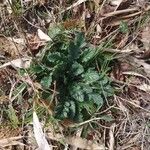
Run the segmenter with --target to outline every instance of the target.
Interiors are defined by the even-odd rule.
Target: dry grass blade
[[[36,112],[33,112],[33,121],[34,135],[40,150],[52,150],[52,149],[49,145],[42,130],[42,128],[39,121],[38,116],[37,117]]]
[[[132,8],[120,10],[112,12],[105,14],[104,15],[105,17],[109,17],[117,15],[120,15],[125,13],[129,13],[136,12],[137,13],[138,12],[142,13],[144,11],[139,11],[139,8],[137,7],[133,8]],[[149,11],[150,10],[150,6],[148,6],[145,10],[145,11]]]
[[[145,109],[139,105],[131,101],[121,98],[121,100],[126,102],[130,104],[136,108],[138,108],[148,113],[149,114],[150,114],[150,110]]]
[[[145,76],[139,73],[132,71],[126,71],[121,73],[124,75],[130,75],[143,78],[144,80],[145,78],[147,82],[148,81],[150,84],[150,80]]]
[[[115,124],[112,124],[110,128],[109,135],[110,139],[109,140],[109,150],[114,150],[114,146],[115,142],[114,136]]]
[[[105,49],[106,52],[119,53],[127,54],[125,53],[130,54],[131,54],[133,50],[134,49],[123,49],[125,50],[117,49],[109,49],[111,48],[107,49],[109,48]]]
[[[138,8],[132,8],[128,9],[120,10],[113,12],[111,12],[103,15],[106,17],[111,17],[117,15],[119,15],[125,13],[129,13],[133,12],[138,11]]]
[[[19,137],[13,137],[5,139],[1,139],[0,142],[0,147],[4,148],[9,146],[16,145],[24,145],[24,144],[16,140],[20,140],[24,137],[20,136],[17,136]]]
[[[144,83],[144,84],[137,86],[136,87],[141,90],[149,93],[150,91],[150,85]]]
[[[79,0],[75,3],[74,3],[70,6],[65,9],[66,10],[61,11],[61,13],[62,13],[75,7],[87,1],[88,0]]]
[[[129,71],[123,72],[124,75],[131,75],[141,77],[147,79],[146,77],[141,74],[135,72]]]

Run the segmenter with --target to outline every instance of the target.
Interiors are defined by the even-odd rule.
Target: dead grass
[[[36,109],[42,114],[44,112],[45,117],[39,116],[43,124],[48,121],[46,125],[45,129],[49,143],[53,145],[53,149],[70,149],[74,150],[78,148],[83,149],[100,149],[98,148],[113,150],[150,150],[150,102],[149,98],[150,94],[150,67],[149,63],[150,55],[149,49],[150,45],[150,30],[149,26],[150,18],[149,12],[150,8],[150,3],[145,0],[134,1],[124,0],[117,6],[105,0],[101,1],[95,0],[89,3],[87,0],[79,1],[58,1],[31,1],[18,4],[20,9],[12,9],[16,7],[15,3],[11,5],[0,2],[0,65],[12,60],[25,56],[35,56],[46,43],[40,40],[37,34],[37,28],[47,33],[49,27],[58,24],[62,25],[66,29],[76,29],[84,32],[89,43],[96,45],[104,44],[109,45],[107,48],[103,47],[104,51],[110,52],[114,57],[114,61],[110,76],[114,83],[116,89],[116,93],[112,99],[108,101],[106,108],[96,113],[91,119],[77,125],[69,120],[65,120],[59,123],[45,111],[45,104],[39,104],[43,106]],[[2,146],[3,140],[11,138],[15,141],[11,145],[16,145],[25,144],[19,147],[13,146],[10,149],[35,149],[37,145],[34,138],[33,129],[31,123],[32,119],[33,103],[28,99],[30,95],[35,96],[36,88],[41,88],[38,84],[31,81],[29,77],[25,79],[18,77],[18,72],[11,67],[0,70],[0,106],[1,110],[0,123],[1,126],[0,131],[1,138],[0,143],[0,148],[6,149],[8,146],[8,141]],[[22,91],[20,95],[12,102],[9,98],[12,89],[16,88],[15,84],[25,80],[32,86],[26,91]],[[5,124],[10,124],[11,120],[4,111],[9,110],[9,104],[14,108],[14,115],[20,122],[15,129]],[[18,139],[12,138],[20,135],[24,136],[22,140]],[[19,40],[24,41],[23,44]]]

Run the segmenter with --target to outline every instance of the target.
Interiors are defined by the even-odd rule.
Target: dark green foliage
[[[101,53],[98,49],[94,48],[86,43],[83,33],[81,33],[74,31],[63,31],[59,29],[55,29],[55,31],[49,33],[53,39],[53,42],[50,42],[47,46],[46,51],[42,52],[43,55],[42,60],[40,57],[38,63],[33,62],[32,66],[30,68],[30,72],[36,76],[35,80],[39,82],[43,87],[43,91],[41,91],[41,95],[42,99],[48,98],[47,99],[51,98],[53,93],[50,89],[53,89],[55,81],[56,85],[56,89],[57,93],[54,97],[57,99],[57,103],[55,107],[55,118],[60,119],[71,119],[78,122],[83,121],[87,119],[99,108],[103,106],[107,97],[112,96],[113,92],[113,88],[111,87],[111,83],[107,75],[103,72],[99,72],[96,67],[95,62],[100,63],[100,68],[102,62],[105,58],[105,55]]]

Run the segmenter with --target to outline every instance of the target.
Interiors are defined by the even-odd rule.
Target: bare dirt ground
[[[32,85],[29,89],[22,87],[17,87],[20,83],[26,81],[30,83],[29,77],[26,79],[20,78],[20,72],[17,68],[23,68],[19,58],[26,57],[35,57],[47,44],[48,29],[57,24],[62,26],[67,30],[71,30],[75,29],[84,32],[86,38],[89,43],[95,46],[108,42],[107,48],[103,48],[105,52],[111,54],[114,58],[109,74],[116,92],[110,100],[108,100],[108,105],[98,112],[95,116],[88,120],[82,123],[76,123],[69,120],[64,120],[58,123],[55,119],[51,119],[43,128],[48,142],[52,147],[52,149],[63,149],[67,150],[84,149],[97,150],[101,149],[118,150],[150,150],[150,1],[146,0],[116,0],[112,1],[106,0],[95,0],[91,1],[83,0],[74,1],[70,0],[64,1],[59,0],[51,1],[46,0],[38,1],[27,0],[25,1],[15,1],[13,2],[9,1],[0,1],[0,149],[17,150],[33,150],[38,148],[33,131],[32,115],[33,111],[33,103],[27,93],[33,93]],[[49,107],[44,116],[39,116],[42,126],[44,125],[45,119],[50,111]],[[41,107],[47,109],[47,104],[43,102],[38,102]],[[99,119],[96,115],[99,114],[107,118]],[[41,36],[38,29],[43,32]],[[35,86],[39,86],[36,82]]]

